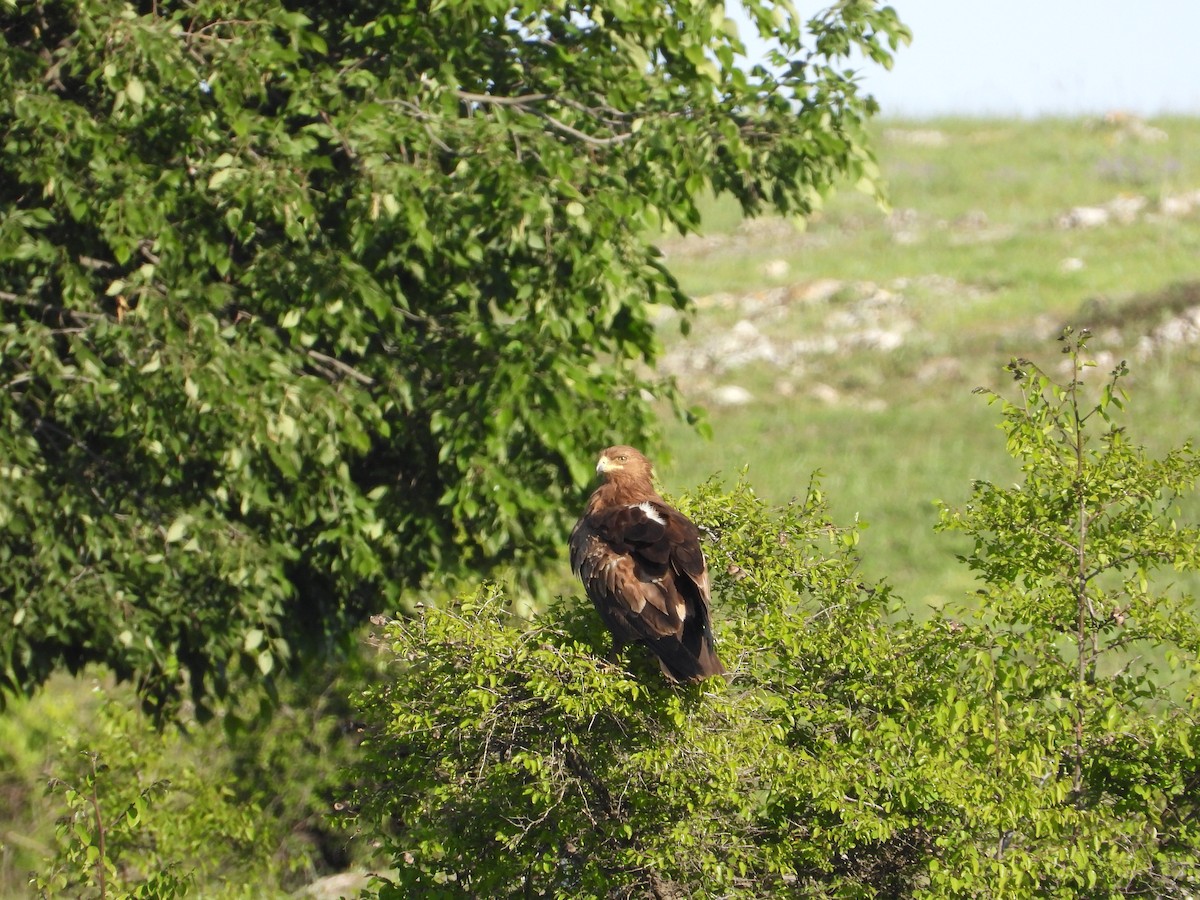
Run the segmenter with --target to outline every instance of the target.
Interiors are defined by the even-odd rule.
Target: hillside
[[[727,481],[745,465],[759,492],[779,502],[802,491],[816,469],[834,508],[845,521],[857,515],[871,525],[861,543],[865,572],[886,577],[909,603],[937,605],[971,587],[951,539],[933,534],[936,500],[959,504],[976,478],[1010,481],[1015,474],[996,426],[1000,417],[972,388],[1004,388],[1003,364],[1016,355],[1054,364],[1055,338],[1065,323],[1094,330],[1098,370],[1127,358],[1133,371],[1128,424],[1136,440],[1154,448],[1196,437],[1200,375],[1200,121],[1175,119],[1150,122],[1115,114],[1102,120],[1004,122],[972,120],[880,124],[878,158],[889,187],[891,210],[881,211],[865,197],[847,189],[807,224],[772,219],[741,222],[735,210],[715,203],[707,213],[705,233],[662,242],[669,264],[698,303],[690,337],[682,338],[672,316],[662,318],[663,369],[678,377],[688,399],[707,408],[714,438],[707,442],[680,424],[668,425],[672,459],[660,468],[670,490],[684,490],[718,471]]]

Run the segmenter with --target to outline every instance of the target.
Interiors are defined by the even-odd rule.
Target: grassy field
[[[1058,365],[1055,338],[1064,324],[1090,328],[1101,375],[1122,357],[1131,363],[1129,426],[1135,441],[1160,450],[1197,437],[1200,396],[1200,121],[1175,119],[1147,122],[1115,116],[1107,120],[890,122],[879,125],[877,149],[890,194],[890,212],[853,191],[836,196],[804,227],[780,219],[741,222],[736,209],[714,202],[706,214],[706,234],[663,241],[669,263],[700,308],[686,341],[671,317],[663,317],[664,369],[676,375],[688,398],[708,408],[715,439],[706,442],[681,423],[667,426],[671,457],[659,468],[668,490],[682,491],[716,473],[731,481],[744,466],[758,492],[778,502],[802,492],[816,469],[839,519],[868,522],[861,547],[865,573],[886,578],[912,606],[939,605],[972,587],[953,536],[933,534],[937,499],[953,505],[965,501],[973,478],[1011,483],[1018,471],[1005,452],[998,410],[971,392],[977,385],[1008,391],[1003,365],[1013,356],[1028,356],[1050,369]]]

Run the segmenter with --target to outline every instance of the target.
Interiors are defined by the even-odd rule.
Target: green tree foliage
[[[361,700],[370,735],[362,779],[364,823],[376,823],[397,869],[378,896],[749,897],[1028,897],[1191,896],[1200,886],[1197,762],[1200,628],[1195,602],[1155,573],[1200,567],[1200,529],[1180,522],[1174,504],[1200,477],[1200,460],[1188,445],[1152,460],[1109,418],[1122,404],[1123,365],[1099,388],[1085,385],[1084,339],[1066,335],[1067,374],[1061,384],[1027,361],[1013,364],[1020,396],[1003,407],[1009,449],[1023,467],[1023,483],[1007,489],[980,482],[965,510],[944,510],[944,527],[964,531],[976,544],[966,561],[980,576],[981,591],[963,611],[921,622],[888,608],[887,588],[861,584],[854,563],[858,532],[833,525],[814,486],[804,501],[770,511],[743,482],[728,492],[710,484],[680,506],[707,530],[717,636],[732,678],[685,689],[668,688],[649,662],[631,651],[632,673],[601,661],[607,643],[593,610],[560,602],[530,626],[511,617],[495,590],[388,625],[378,640],[393,671]]]
[[[191,876],[179,874],[171,863],[147,877],[130,872],[126,851],[141,838],[140,826],[147,811],[170,788],[167,781],[156,781],[140,789],[133,796],[120,798],[114,806],[111,796],[100,796],[109,770],[96,753],[86,755],[87,770],[76,784],[53,779],[49,789],[62,793],[69,811],[58,822],[57,836],[64,855],[46,873],[35,875],[32,883],[40,898],[48,898],[66,895],[83,897],[160,900],[185,896]]]
[[[839,62],[854,48],[883,63],[907,33],[889,8],[852,0],[805,24],[786,3],[746,2],[776,66],[750,67],[722,4],[692,0],[675,3],[354,2],[3,0],[0,4],[0,658],[3,690],[30,690],[57,668],[101,661],[136,682],[150,703],[169,706],[186,684],[198,702],[332,648],[365,612],[394,607],[400,592],[433,571],[532,570],[561,544],[596,447],[618,438],[644,443],[654,432],[648,394],[677,401],[672,388],[647,374],[657,351],[649,305],[686,306],[686,299],[642,236],[653,226],[695,227],[699,194],[733,192],[749,214],[768,208],[805,213],[836,178],[874,180],[862,124],[874,108]]]

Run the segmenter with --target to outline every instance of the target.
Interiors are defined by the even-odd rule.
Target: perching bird
[[[586,592],[612,634],[614,657],[627,643],[642,643],[655,653],[666,676],[674,682],[694,682],[726,671],[715,651],[711,627],[709,578],[697,526],[665,502],[653,488],[651,462],[638,451],[625,445],[603,450],[596,467],[605,482],[593,493],[570,538],[571,567],[582,579]]]

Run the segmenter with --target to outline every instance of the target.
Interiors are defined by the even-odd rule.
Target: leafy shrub
[[[167,781],[154,781],[137,790],[132,796],[102,796],[102,786],[106,785],[108,770],[96,753],[86,754],[87,768],[79,781],[72,783],[53,779],[49,788],[62,794],[68,811],[59,821],[56,834],[63,853],[47,874],[34,876],[33,883],[40,896],[46,898],[61,896],[163,900],[185,896],[192,874],[180,874],[176,865],[169,863],[149,873],[131,870],[129,850],[139,842],[143,817],[169,789]]]
[[[289,685],[276,704],[244,710],[228,710],[206,724],[183,720],[163,730],[135,708],[129,687],[94,688],[99,708],[66,728],[67,734],[40,765],[54,773],[46,800],[30,800],[42,817],[59,819],[54,837],[34,831],[34,839],[52,844],[54,855],[39,868],[38,886],[46,896],[170,896],[168,888],[181,894],[190,889],[207,897],[233,898],[283,895],[330,871],[340,871],[371,851],[344,829],[336,812],[350,797],[343,777],[357,741],[344,701],[350,673],[320,677],[314,669],[302,683]],[[364,672],[354,673],[354,684],[362,684]],[[65,695],[69,686],[59,683],[55,688]]]
[[[1060,340],[1067,364],[1063,383],[1028,360],[1015,360],[1008,368],[1022,389],[1016,402],[1001,401],[1009,451],[1021,463],[1025,482],[1011,489],[978,482],[965,510],[943,510],[942,526],[973,537],[974,549],[965,560],[983,583],[973,609],[963,612],[976,622],[969,651],[963,658],[962,691],[971,711],[958,739],[958,759],[974,768],[980,788],[962,809],[964,832],[974,839],[954,842],[937,868],[934,883],[956,893],[982,896],[1017,891],[1056,896],[1187,895],[1200,887],[1200,827],[1197,823],[1200,771],[1195,754],[1200,682],[1200,628],[1196,600],[1171,586],[1170,577],[1200,568],[1200,528],[1179,521],[1178,500],[1200,479],[1200,458],[1187,443],[1155,460],[1134,444],[1113,417],[1124,405],[1125,362],[1090,391],[1084,377],[1095,365],[1086,359],[1087,333],[1066,330]]]
[[[792,884],[814,892],[867,881],[906,884],[931,836],[922,821],[920,791],[898,788],[894,759],[863,754],[864,736],[900,726],[907,707],[919,704],[949,664],[924,652],[912,629],[890,630],[880,615],[887,591],[859,583],[849,551],[857,534],[831,524],[815,487],[803,501],[772,514],[744,482],[728,494],[711,485],[681,507],[710,532],[722,657],[733,673],[730,685],[716,679],[684,690],[668,688],[645,658],[632,657],[636,675],[601,661],[604,641],[592,610],[561,601],[526,628],[507,613],[503,597],[488,589],[448,609],[426,608],[414,620],[389,623],[379,641],[394,665],[391,677],[362,700],[370,722],[363,815],[395,826],[386,843],[398,870],[387,897],[439,891],[466,896],[551,895],[598,897],[650,891],[681,896],[771,893]]]
[[[1083,381],[1085,340],[1067,334],[1068,376],[1061,386],[1026,361],[1012,365],[1021,396],[1003,407],[1009,448],[1024,468],[1024,483],[1005,490],[980,482],[966,510],[944,510],[943,527],[961,530],[976,542],[966,561],[980,576],[980,593],[956,615],[919,622],[891,605],[886,585],[864,585],[856,575],[857,530],[831,523],[815,482],[801,501],[770,511],[743,480],[728,492],[711,483],[678,504],[708,532],[718,639],[732,677],[682,689],[669,688],[634,651],[627,668],[603,662],[604,632],[592,610],[563,600],[530,624],[513,618],[495,588],[387,625],[377,639],[391,671],[359,700],[369,728],[360,799],[365,831],[378,833],[397,871],[380,883],[379,896],[763,897],[774,896],[1186,896],[1200,884],[1195,753],[1200,633],[1194,602],[1152,577],[1160,566],[1192,570],[1200,561],[1197,529],[1174,521],[1172,501],[1200,478],[1200,461],[1188,446],[1149,460],[1108,417],[1123,401],[1120,367],[1091,404]]]

